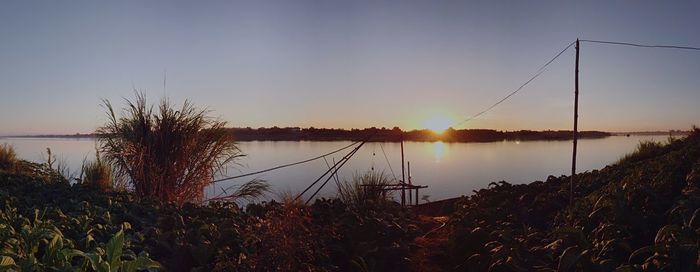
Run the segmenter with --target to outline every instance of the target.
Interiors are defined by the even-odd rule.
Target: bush
[[[246,232],[253,234],[244,244],[248,247],[254,249],[238,269],[246,268],[252,271],[324,271],[319,267],[328,263],[328,251],[319,234],[325,231],[313,221],[308,207],[295,205],[280,205],[273,203],[267,207],[268,211],[260,217],[251,218],[251,223],[246,225]],[[222,271],[231,270],[222,268]]]
[[[180,109],[175,109],[167,99],[162,99],[156,112],[152,106],[148,106],[144,95],[137,93],[135,101],[126,100],[127,106],[118,118],[108,100],[103,101],[107,110],[108,122],[98,130],[100,147],[100,151],[109,164],[115,166],[116,174],[128,177],[129,186],[138,197],[182,204],[186,202],[201,201],[203,197],[203,190],[210,182],[215,173],[225,170],[224,166],[242,155],[231,136],[225,129],[226,122],[206,116],[207,111],[197,109],[187,100]]]

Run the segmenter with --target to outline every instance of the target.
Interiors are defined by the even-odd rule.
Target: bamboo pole
[[[574,116],[573,139],[572,169],[570,184],[570,205],[573,205],[574,185],[576,178],[576,164],[577,150],[578,128],[578,107],[579,85],[579,58],[580,46],[579,41],[577,38],[575,47],[576,51],[575,64],[575,88],[574,111]]]
[[[406,179],[405,178],[405,172],[404,147],[404,133],[405,132],[401,131],[401,150],[402,170],[402,179],[400,183],[405,184]],[[406,189],[405,191],[405,186],[402,186],[401,199],[401,206],[405,206],[405,195]]]

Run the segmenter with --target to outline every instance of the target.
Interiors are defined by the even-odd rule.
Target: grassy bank
[[[451,267],[461,271],[698,271],[698,247],[700,228],[700,133],[696,130],[684,140],[672,140],[666,145],[641,143],[638,151],[625,157],[619,162],[599,170],[580,174],[574,188],[575,192],[573,205],[569,206],[569,177],[550,177],[544,182],[536,182],[526,185],[514,185],[504,182],[495,183],[458,203],[451,220],[448,250],[452,261]]]

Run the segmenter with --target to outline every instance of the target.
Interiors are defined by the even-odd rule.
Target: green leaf
[[[117,268],[120,263],[120,261],[123,249],[124,241],[124,235],[123,230],[120,230],[110,239],[106,245],[106,260],[108,264],[112,267]]]
[[[63,254],[68,258],[66,259],[70,262],[74,257],[83,257],[83,262],[80,262],[78,266],[73,268],[82,271],[86,271],[88,266],[91,266],[92,261],[89,258],[84,252],[76,249],[71,249],[67,248],[67,249],[62,250]]]
[[[88,248],[90,247],[91,243],[95,243],[96,242],[94,238],[91,234],[89,234],[85,237],[84,242],[85,240],[85,247]]]
[[[564,251],[560,257],[560,259],[557,271],[561,272],[572,271],[578,262],[581,255],[582,251],[578,246],[573,246],[568,248]]]
[[[658,244],[665,241],[668,237],[673,237],[671,236],[675,233],[680,232],[680,227],[676,225],[665,225],[658,231],[654,240],[656,244]]]
[[[105,262],[100,262],[96,270],[98,272],[112,272],[112,269],[109,263]],[[116,268],[115,271],[117,271]]]
[[[6,256],[0,256],[0,267],[9,266],[15,265],[15,262],[13,258]]]
[[[46,253],[42,257],[42,262],[47,263],[51,263],[62,262],[59,254],[61,249],[63,248],[63,240],[60,234],[54,233],[51,240],[49,242],[46,249]]]
[[[556,230],[555,229],[555,233],[563,235],[569,238],[574,240],[580,247],[585,248],[589,248],[590,246],[587,240],[585,235],[580,229],[572,227],[563,227]]]
[[[635,271],[634,267],[630,265],[622,265],[615,269],[615,272],[631,272]]]
[[[646,259],[654,253],[657,252],[662,252],[666,250],[665,246],[661,245],[651,245],[649,246],[643,247],[636,250],[631,254],[628,260],[629,263],[636,264],[640,264]]]
[[[83,256],[87,259],[89,260],[91,268],[96,271],[99,271],[98,267],[99,267],[101,263],[105,263],[101,260],[103,259],[96,253],[83,253],[81,252],[77,254]]]
[[[134,272],[138,270],[151,269],[160,269],[161,267],[159,263],[150,259],[149,257],[142,252],[136,260],[128,261],[123,263],[120,272]]]

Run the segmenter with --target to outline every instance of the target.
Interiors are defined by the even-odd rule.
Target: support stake
[[[405,186],[406,181],[405,176],[405,170],[404,151],[404,133],[405,132],[401,131],[401,150],[402,170],[402,178],[401,183],[403,184],[402,188],[401,197],[401,205],[405,207],[405,191],[406,193]]]

